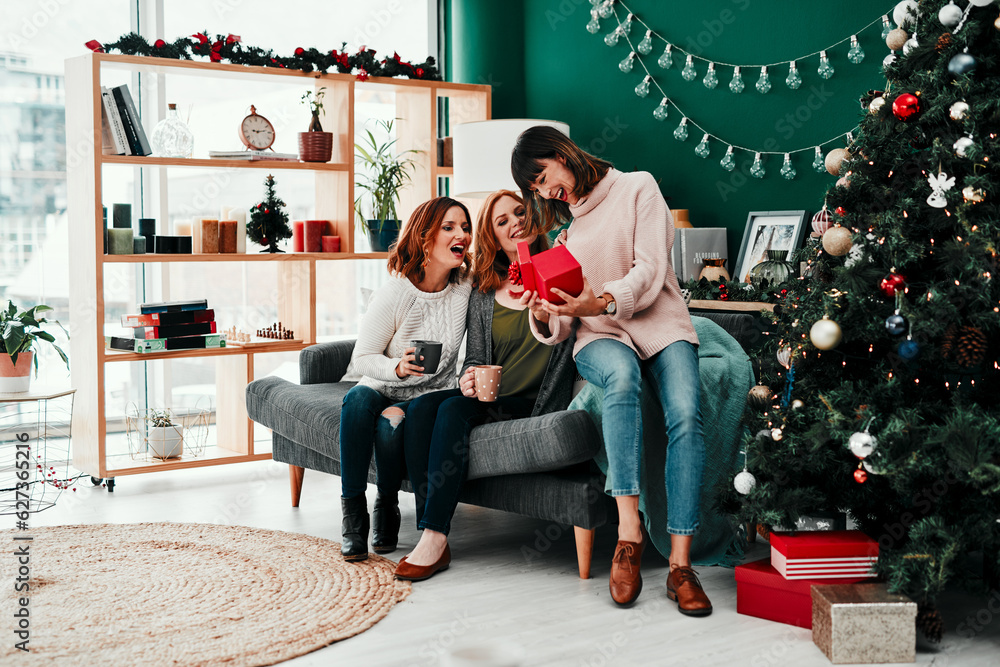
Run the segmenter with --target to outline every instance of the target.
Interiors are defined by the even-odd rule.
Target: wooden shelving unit
[[[416,80],[373,78],[361,83],[351,75],[306,73],[281,69],[93,53],[66,60],[67,141],[75,153],[69,169],[70,283],[72,382],[78,392],[74,411],[73,466],[90,475],[103,478],[147,472],[217,465],[270,458],[270,451],[255,451],[251,423],[246,413],[244,395],[246,384],[254,379],[255,355],[298,351],[316,342],[317,263],[329,261],[385,259],[386,253],[356,253],[353,212],[355,98],[358,91],[382,91],[394,93],[398,150],[418,149],[417,166],[411,185],[401,196],[400,215],[405,217],[420,203],[437,195],[437,178],[452,176],[452,168],[437,167],[438,100],[448,98],[448,125],[490,119],[491,87]],[[306,171],[313,174],[315,217],[331,221],[342,242],[343,253],[168,255],[103,255],[102,171],[112,165],[159,170],[185,168],[280,170]],[[269,160],[247,161],[200,158],[187,159],[134,156],[106,156],[101,154],[101,76],[106,69],[169,76],[187,76],[247,80],[259,85],[296,83],[326,89],[324,128],[335,133],[333,160],[325,164]],[[195,264],[208,262],[273,262],[278,267],[279,320],[302,337],[303,341],[277,341],[251,346],[136,354],[104,350],[105,302],[104,266],[111,264]],[[217,444],[207,447],[204,455],[167,461],[146,461],[108,452],[105,364],[135,363],[211,356],[215,363]],[[143,121],[148,135],[156,121]]]

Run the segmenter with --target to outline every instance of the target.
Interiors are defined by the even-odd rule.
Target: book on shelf
[[[120,115],[114,97],[108,88],[101,86],[102,106],[102,154],[129,155],[129,147]]]
[[[138,353],[143,353],[176,350],[222,348],[226,347],[226,343],[221,334],[208,334],[197,336],[188,336],[176,338],[144,339],[135,339],[126,337],[110,336],[105,336],[105,349],[115,350]]]
[[[121,316],[121,326],[128,328],[158,326],[167,326],[208,322],[214,322],[214,310],[210,309],[173,312],[158,312],[143,314],[130,314]]]
[[[133,328],[133,337],[136,339],[153,339],[172,338],[216,333],[216,321],[206,322],[161,326],[140,326]]]
[[[267,150],[241,150],[237,151],[209,151],[209,157],[215,159],[245,160],[248,161],[262,161],[266,160],[275,161],[299,161],[299,154],[287,153],[279,153]]]
[[[698,278],[704,266],[703,261],[707,258],[719,258],[728,259],[727,228],[680,228],[675,230],[675,239],[674,246],[676,253],[671,257],[675,260],[674,268],[680,282],[684,282]]]
[[[207,300],[203,299],[201,300],[196,300],[165,302],[152,302],[139,305],[141,314],[176,312],[204,310],[208,308]]]
[[[125,129],[131,155],[147,156],[153,153],[147,139],[127,85],[120,85],[111,89],[115,101]]]

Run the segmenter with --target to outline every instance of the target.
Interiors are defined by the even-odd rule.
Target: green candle
[[[133,254],[146,254],[146,237],[142,236],[134,236],[133,239]]]
[[[134,248],[134,235],[131,228],[126,229],[120,228],[109,228],[109,254],[116,255],[124,255],[133,254]]]

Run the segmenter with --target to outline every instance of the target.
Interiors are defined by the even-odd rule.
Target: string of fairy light
[[[711,140],[726,145],[726,151],[719,165],[728,172],[736,168],[735,150],[745,151],[755,156],[749,172],[753,178],[765,178],[765,170],[762,158],[767,155],[781,155],[784,159],[779,174],[789,181],[798,175],[790,157],[798,153],[814,151],[811,167],[818,172],[826,171],[822,147],[845,138],[850,144],[857,126],[821,142],[793,150],[761,150],[727,141],[690,118],[667,94],[659,82],[653,75],[643,57],[652,54],[654,38],[666,44],[656,63],[664,70],[672,68],[674,52],[683,54],[686,61],[681,73],[683,80],[691,82],[699,76],[693,61],[708,63],[702,84],[713,90],[719,83],[716,66],[732,67],[734,72],[729,88],[732,93],[741,93],[745,88],[742,78],[743,70],[760,69],[760,76],[754,87],[763,95],[772,90],[768,70],[785,64],[790,68],[784,83],[791,89],[798,89],[803,81],[796,62],[820,55],[820,62],[817,72],[824,79],[832,78],[834,71],[827,52],[846,42],[852,43],[847,58],[854,64],[862,63],[865,55],[856,36],[881,22],[883,39],[893,27],[887,16],[880,16],[847,37],[822,49],[795,59],[765,64],[737,64],[708,59],[685,50],[653,30],[621,0],[592,0],[591,18],[586,27],[592,35],[601,31],[600,19],[614,18],[617,25],[603,38],[606,44],[613,47],[622,39],[629,46],[629,53],[618,65],[623,73],[630,74],[637,62],[645,73],[635,90],[637,97],[646,98],[654,87],[660,93],[661,101],[652,112],[657,121],[665,121],[672,106],[681,116],[681,121],[673,133],[675,140],[687,141],[690,126],[696,128],[703,135],[694,152],[698,157],[706,158],[711,154]],[[642,40],[635,44],[631,35],[633,23],[640,24],[645,31]],[[618,5],[625,14],[625,20],[620,19]]]

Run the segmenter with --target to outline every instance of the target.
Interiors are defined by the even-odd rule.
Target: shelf
[[[223,262],[297,262],[318,260],[325,261],[345,260],[388,259],[388,253],[376,253],[269,253],[181,254],[158,254],[154,253],[123,255],[103,255],[103,261],[108,264],[119,263],[133,264],[160,263]]]
[[[312,343],[280,340],[273,343],[258,344],[250,347],[244,347],[235,345],[221,348],[210,348],[175,350],[171,350],[159,352],[139,353],[103,349],[105,362],[126,362],[203,357],[215,357],[292,351],[298,352]]]
[[[300,162],[281,160],[244,160],[205,158],[173,158],[150,156],[143,156],[101,155],[101,161],[105,164],[114,164],[140,166],[223,168],[250,169],[324,171],[343,172],[350,172],[350,165],[341,163],[328,163]]]
[[[251,455],[239,453],[220,446],[207,446],[202,456],[183,457],[164,461],[153,461],[133,460],[129,454],[111,455],[107,456],[107,470],[106,477],[111,477],[188,468],[194,468],[271,459],[270,451]]]

